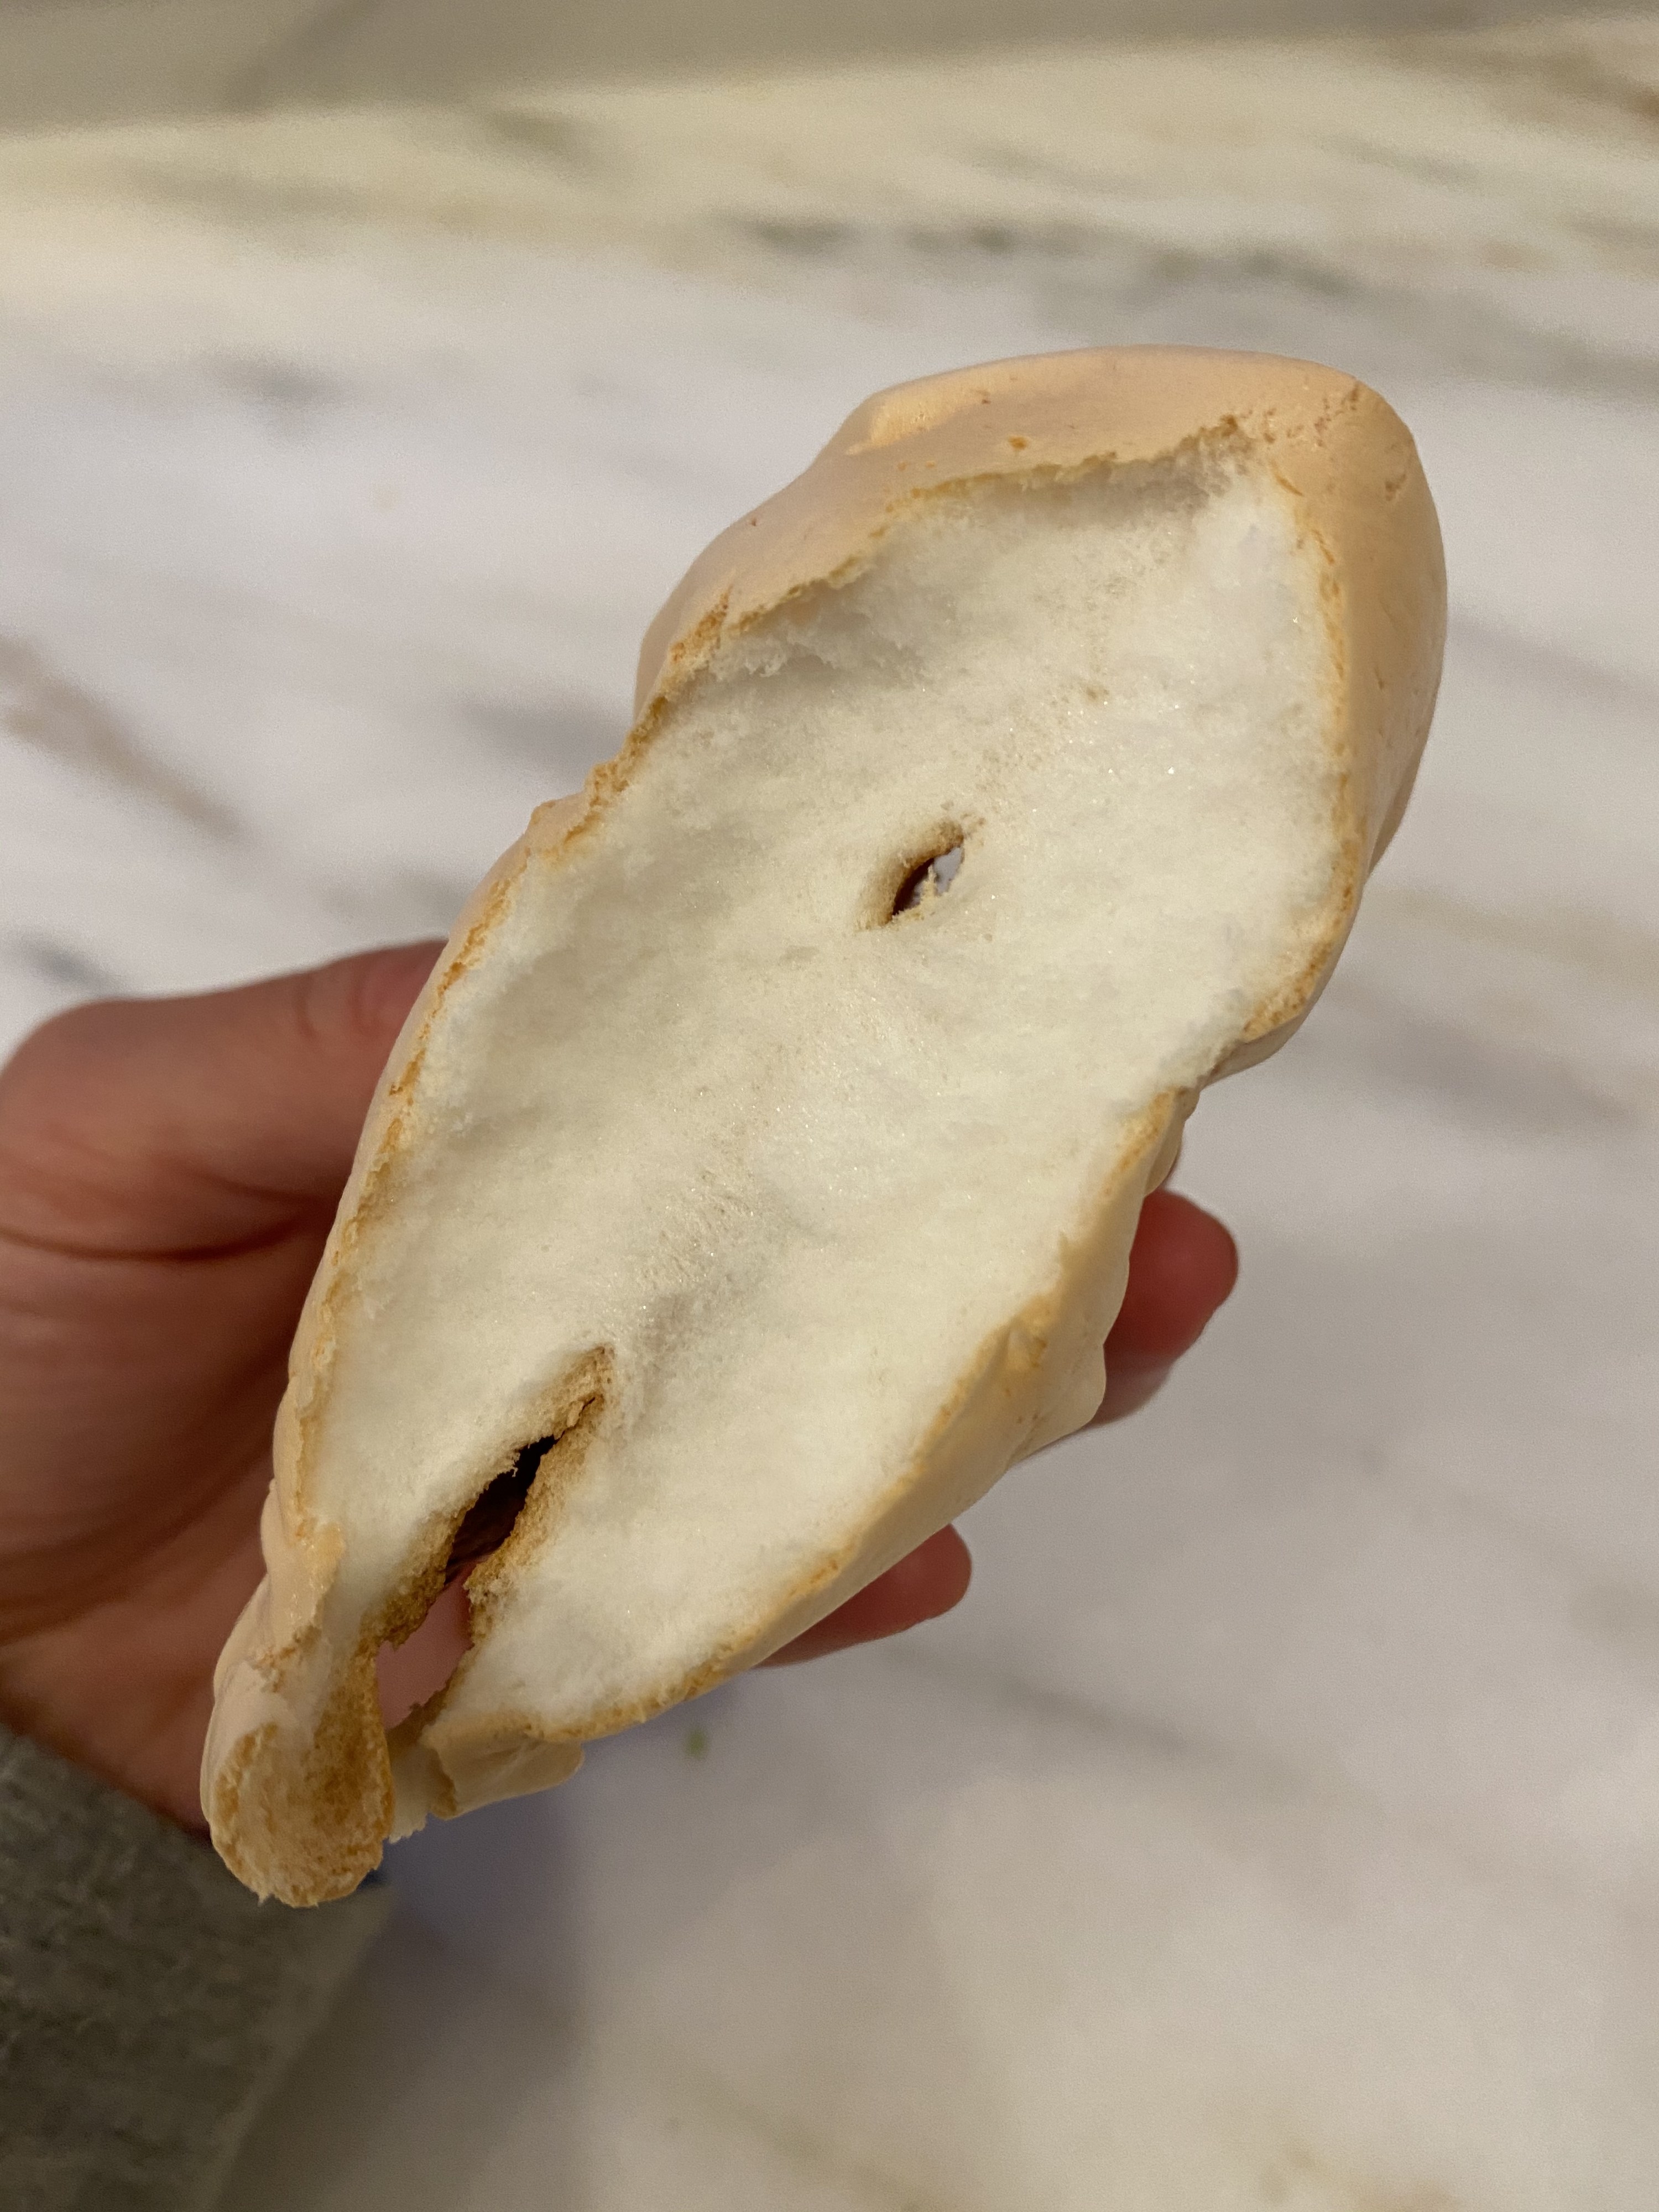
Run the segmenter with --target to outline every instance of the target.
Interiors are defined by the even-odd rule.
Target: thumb
[[[95,1002],[70,1010],[36,1030],[0,1073],[0,1231],[87,1251],[191,1253],[280,1234],[299,1217],[331,1210],[348,1173],[372,1092],[395,1039],[441,947],[429,941],[373,951],[237,988],[186,997]]]

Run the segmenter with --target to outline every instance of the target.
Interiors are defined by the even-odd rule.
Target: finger
[[[1121,1310],[1106,1342],[1107,1392],[1096,1421],[1118,1419],[1146,1402],[1158,1389],[1174,1362],[1193,1346],[1237,1281],[1237,1249],[1224,1225],[1194,1202],[1165,1188],[1150,1194],[1143,1207],[1132,1251],[1128,1281]]]
[[[895,1634],[952,1609],[965,1594],[971,1577],[971,1556],[956,1528],[947,1526],[766,1662],[772,1665],[793,1663]]]
[[[1224,1224],[1189,1199],[1164,1188],[1150,1194],[1143,1206],[1133,1246],[1126,1294],[1108,1342],[1117,1353],[1171,1360],[1190,1347],[1235,1285],[1238,1271],[1238,1250]]]
[[[110,1251],[200,1250],[274,1233],[305,1209],[331,1208],[347,1176],[368,1106],[389,1051],[441,948],[434,942],[388,948],[228,991],[173,999],[96,1002],[69,1011],[30,1036],[0,1076],[0,1176],[11,1233]]]

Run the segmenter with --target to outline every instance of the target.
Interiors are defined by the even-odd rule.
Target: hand
[[[292,1334],[339,1196],[376,1077],[439,948],[425,944],[362,955],[319,969],[201,997],[88,1004],[46,1024],[0,1073],[0,1395],[7,1419],[0,1482],[0,1717],[186,1826],[199,1829],[198,1771],[217,1651],[261,1573],[257,1519],[270,1474],[270,1438]],[[1143,1212],[1124,1310],[1109,1345],[1108,1419],[1143,1401],[1231,1289],[1235,1263],[1227,1231],[1185,1200],[1159,1193]],[[969,1580],[967,1548],[946,1529],[779,1656],[811,1656],[902,1629],[957,1603]],[[459,1589],[382,1672],[389,1712],[414,1702],[422,1667],[441,1681],[465,1640],[465,1599]]]

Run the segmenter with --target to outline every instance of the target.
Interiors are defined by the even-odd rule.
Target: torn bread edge
[[[1206,1082],[1267,1058],[1303,1020],[1337,961],[1367,875],[1402,816],[1434,708],[1444,634],[1444,571],[1435,513],[1410,434],[1380,397],[1341,372],[1270,356],[1146,348],[1082,351],[988,364],[890,389],[860,405],[802,476],[716,539],[695,563],[646,635],[630,736],[576,796],[544,806],[470,900],[390,1056],[295,1341],[261,1535],[268,1572],[222,1654],[203,1770],[203,1802],[220,1856],[251,1889],[301,1905],[349,1893],[375,1865],[392,1830],[562,1781],[580,1764],[580,1746],[755,1664],[833,1609],[983,1493],[1013,1462],[1083,1425],[1098,1401],[1101,1344],[1121,1304],[1141,1201],[1170,1170],[1196,1090],[1150,1101],[1087,1219],[1078,1222],[1051,1289],[983,1343],[915,1456],[849,1548],[789,1603],[668,1694],[554,1739],[538,1734],[533,1715],[502,1715],[447,1743],[434,1700],[387,1736],[379,1716],[374,1660],[381,1644],[410,1632],[438,1593],[454,1527],[410,1532],[419,1558],[393,1595],[368,1620],[342,1625],[329,1619],[342,1539],[307,1503],[310,1434],[331,1366],[335,1309],[351,1285],[354,1252],[408,1137],[408,1110],[437,1011],[457,979],[483,957],[518,878],[530,865],[555,866],[624,789],[669,707],[705,671],[721,643],[812,587],[848,580],[915,504],[997,478],[1037,483],[1215,448],[1245,449],[1289,494],[1319,578],[1337,688],[1329,725],[1340,756],[1339,864],[1312,955],[1246,1020]]]

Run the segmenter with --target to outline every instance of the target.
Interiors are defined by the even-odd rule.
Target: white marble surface
[[[635,83],[714,66],[773,69],[853,56],[944,53],[1011,40],[1116,39],[1475,25],[1527,15],[1526,0],[837,0],[833,9],[795,0],[623,0],[613,6],[562,5],[553,0],[0,0],[0,128],[95,123],[391,96],[411,100],[451,99],[537,76],[568,83]],[[1613,13],[1618,0],[1578,0],[1579,13]]]
[[[1085,340],[1175,337],[1310,351],[1371,375],[1417,428],[1447,527],[1455,620],[1443,707],[1419,794],[1328,1002],[1289,1052],[1201,1110],[1182,1176],[1239,1231],[1243,1286],[1163,1402],[1125,1429],[1060,1447],[970,1516],[977,1582],[958,1615],[890,1647],[741,1684],[598,1753],[567,1790],[427,1832],[392,1855],[404,1911],[363,1983],[248,2150],[234,2212],[1650,2212],[1659,2195],[1659,1388],[1653,1358],[1659,1113],[1659,33],[1637,22],[1449,40],[1074,56],[430,112],[284,118],[0,145],[0,1018],[9,1036],[79,992],[205,984],[443,921],[534,800],[567,787],[620,732],[641,626],[705,536],[793,470],[866,388],[951,362]]]

